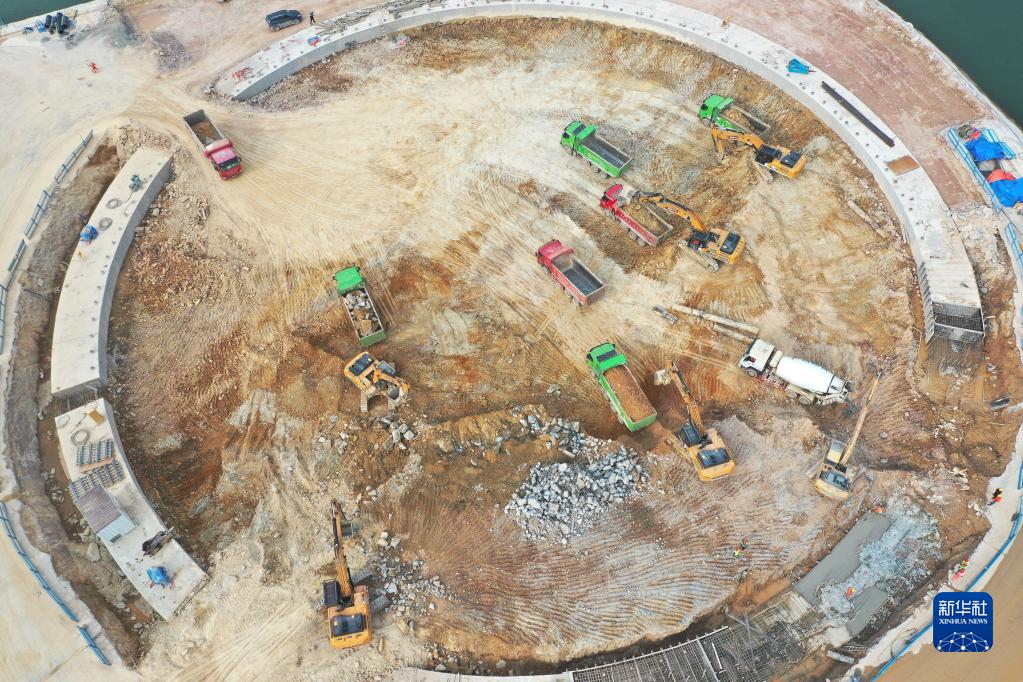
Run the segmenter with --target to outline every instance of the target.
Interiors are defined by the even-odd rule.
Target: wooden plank
[[[905,155],[886,163],[887,167],[897,175],[900,175],[919,168],[919,165],[911,155]]]

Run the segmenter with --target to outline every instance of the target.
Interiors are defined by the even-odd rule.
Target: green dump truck
[[[715,94],[711,94],[702,101],[699,113],[699,117],[702,123],[738,133],[752,133],[759,136],[765,136],[771,126],[750,112],[737,105],[733,98]]]
[[[365,281],[358,266],[351,266],[336,273],[334,277],[339,294],[358,337],[360,346],[365,348],[385,339],[386,333],[383,326],[382,319],[368,291]]]
[[[586,357],[587,363],[608,399],[612,408],[619,420],[631,431],[637,431],[649,425],[655,421],[657,413],[627,365],[626,357],[618,351],[613,343],[606,342],[590,350]]]
[[[561,143],[569,153],[583,157],[592,165],[609,177],[620,177],[630,165],[631,157],[596,135],[596,125],[587,125],[579,121],[574,121],[565,128],[561,138]]]

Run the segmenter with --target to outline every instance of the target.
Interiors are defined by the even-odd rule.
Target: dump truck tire
[[[746,372],[747,375],[753,378],[757,378],[758,374],[755,370],[751,369],[747,369]]]

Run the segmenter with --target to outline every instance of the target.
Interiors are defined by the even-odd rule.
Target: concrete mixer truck
[[[787,395],[806,405],[828,405],[847,401],[852,387],[848,381],[839,377],[832,372],[806,360],[786,356],[772,344],[758,338],[752,342],[739,362],[739,366],[750,376],[783,389]]]

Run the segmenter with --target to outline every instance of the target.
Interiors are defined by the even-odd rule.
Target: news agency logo
[[[942,592],[935,597],[933,605],[933,645],[939,652],[984,652],[993,648],[993,600],[987,592]]]

